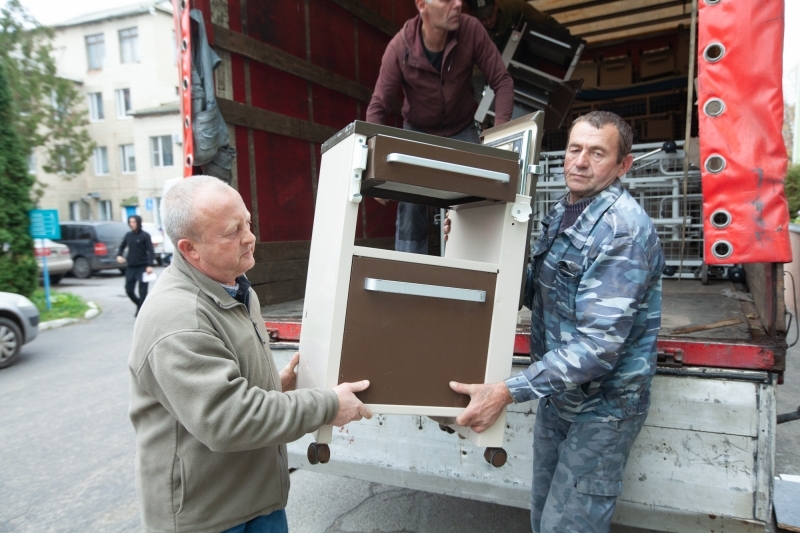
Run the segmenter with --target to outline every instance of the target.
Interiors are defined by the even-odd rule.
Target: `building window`
[[[123,173],[131,173],[136,172],[134,145],[132,144],[120,145],[120,154],[122,170]]]
[[[90,121],[99,121],[104,120],[104,111],[102,97],[102,93],[88,93]]]
[[[151,159],[153,167],[158,167],[173,166],[173,158],[172,135],[164,135],[166,136],[151,137]]]
[[[95,175],[107,175],[109,172],[108,158],[107,147],[96,147],[94,150],[94,167]]]
[[[139,63],[138,36],[138,28],[133,28],[124,29],[119,31],[120,53],[120,59],[122,64],[131,63]]]
[[[74,221],[78,221],[82,220],[81,215],[81,202],[77,201],[69,201],[70,220]]]
[[[109,200],[100,200],[98,204],[99,220],[109,221],[113,220],[112,213],[112,202]]]
[[[32,151],[27,157],[27,163],[28,171],[31,175],[36,173],[36,160],[35,155]]]
[[[161,197],[153,197],[153,220],[156,226],[160,228],[162,224],[161,219],[161,214],[160,210],[161,204]]]
[[[115,90],[115,95],[117,118],[123,119],[124,118],[130,118],[129,114],[131,110],[131,106],[130,89],[127,88],[123,89],[119,89]]]
[[[104,34],[99,34],[89,35],[85,37],[88,65],[88,70],[98,70],[103,68],[105,51],[104,48]]]
[[[72,147],[61,144],[54,146],[55,158],[57,165],[57,173],[61,175],[66,175],[71,166],[74,166],[74,155]]]

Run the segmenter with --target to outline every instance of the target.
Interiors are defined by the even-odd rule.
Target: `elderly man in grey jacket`
[[[136,482],[143,522],[147,531],[217,533],[224,531],[287,532],[285,509],[289,487],[286,444],[326,424],[340,425],[372,415],[353,393],[367,389],[369,382],[343,383],[331,390],[294,390],[298,355],[279,373],[273,360],[257,297],[244,274],[255,265],[253,254],[255,239],[250,230],[250,215],[237,191],[215,178],[200,175],[184,180],[169,191],[163,202],[165,230],[179,251],[154,288],[138,316],[129,363],[131,378],[130,416],[137,434]]]

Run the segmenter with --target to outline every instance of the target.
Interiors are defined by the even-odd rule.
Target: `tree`
[[[9,0],[0,11],[0,64],[4,65],[14,108],[13,125],[19,135],[22,148],[26,155],[31,154],[35,148],[44,147],[45,159],[43,166],[44,172],[61,174],[65,179],[70,179],[83,171],[95,145],[85,128],[87,120],[82,97],[75,82],[58,76],[52,43],[53,30],[40,25],[17,0]]]
[[[790,165],[787,170],[787,174],[784,183],[784,191],[788,201],[790,218],[793,220],[797,219],[800,215],[797,211],[800,211],[800,165]]]
[[[14,125],[15,114],[4,65],[0,61],[0,192],[0,271],[0,291],[31,295],[37,286],[37,267],[33,254],[33,241],[29,234],[29,224],[28,211],[33,207],[30,194],[34,179],[29,173],[26,162],[26,154]]]

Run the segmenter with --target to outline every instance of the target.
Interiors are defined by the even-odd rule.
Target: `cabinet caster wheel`
[[[308,445],[307,454],[307,458],[310,464],[313,465],[320,463],[324,464],[329,462],[330,458],[330,450],[327,444],[312,443]]]
[[[450,427],[440,423],[439,425],[439,429],[448,433],[451,434],[455,433],[455,430],[454,430]]]
[[[484,457],[487,462],[493,466],[497,468],[504,466],[507,460],[507,454],[505,450],[501,448],[486,448],[484,453]]]

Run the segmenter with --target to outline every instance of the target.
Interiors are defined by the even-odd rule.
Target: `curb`
[[[66,318],[58,319],[42,322],[39,325],[39,331],[54,329],[81,322],[85,320],[91,319],[99,315],[101,311],[95,303],[90,301],[86,304],[90,307],[85,313],[83,319],[77,318]]]

